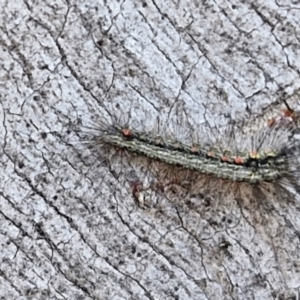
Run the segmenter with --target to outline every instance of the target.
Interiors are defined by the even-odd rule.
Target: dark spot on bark
[[[185,203],[189,208],[192,202],[188,199],[188,200],[185,201]]]
[[[212,226],[218,227],[219,226],[218,222],[217,222],[213,220],[209,220],[209,224]]]
[[[136,253],[136,248],[133,244],[132,246],[132,247],[131,251],[133,255],[134,254]]]
[[[144,243],[148,243],[149,241],[147,237],[143,237],[142,239],[141,237],[141,241]]]
[[[211,205],[211,204],[209,199],[205,199],[204,206],[206,207],[210,207]]]
[[[98,42],[97,40],[97,44],[100,48],[101,47],[104,45],[104,41],[103,40],[99,40]]]
[[[66,218],[69,223],[73,223],[73,222],[72,218],[67,216]]]
[[[231,245],[228,241],[224,240],[219,244],[219,248],[223,250],[227,250],[230,245],[231,247]]]
[[[81,287],[82,290],[86,293],[88,293],[88,289],[85,287]]]
[[[229,55],[232,54],[232,50],[228,48],[225,50],[225,53]]]
[[[41,97],[45,98],[47,94],[45,91],[41,91],[40,93]]]
[[[43,132],[41,135],[43,139],[46,139],[47,137],[47,133]]]
[[[49,69],[48,66],[49,65],[44,65],[39,68],[41,70]]]

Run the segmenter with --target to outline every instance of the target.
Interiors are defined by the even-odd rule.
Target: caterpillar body
[[[190,147],[186,145],[175,142],[174,144],[169,143],[158,144],[154,141],[146,140],[136,132],[133,134],[130,129],[126,129],[118,130],[114,128],[116,130],[104,131],[101,137],[101,141],[112,146],[127,150],[171,165],[180,167],[219,178],[223,179],[227,179],[235,181],[243,181],[253,183],[275,180],[283,176],[284,172],[288,170],[288,154],[286,149],[280,149],[264,151],[252,151],[248,153],[244,153],[240,152],[238,157],[227,150],[222,153],[215,147],[208,151],[200,148],[200,145],[197,146],[197,151],[193,150],[195,146]],[[212,152],[219,153],[219,159],[216,159],[217,155]]]
[[[137,156],[145,157],[149,161],[163,164],[162,171],[171,168],[177,177],[182,173],[187,174],[199,174],[202,188],[205,184],[217,181],[232,184],[239,189],[246,185],[255,190],[269,190],[270,185],[277,191],[284,192],[289,196],[300,193],[300,185],[298,181],[299,170],[298,147],[297,141],[293,137],[293,128],[289,126],[277,126],[273,124],[252,136],[246,135],[241,131],[227,130],[221,135],[219,131],[207,129],[200,132],[194,133],[183,141],[164,130],[164,134],[138,129],[133,126],[123,125],[117,120],[108,125],[100,119],[91,126],[87,127],[85,131],[89,137],[86,141],[94,150],[107,160],[111,160],[111,150],[122,149],[133,159]]]

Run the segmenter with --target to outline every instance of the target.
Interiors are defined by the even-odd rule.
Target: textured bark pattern
[[[136,204],[130,185],[120,176],[127,171],[113,172],[88,153],[81,152],[72,124],[81,119],[89,118],[93,111],[105,111],[104,107],[117,114],[130,113],[136,121],[153,123],[157,117],[169,122],[185,118],[193,128],[206,121],[222,126],[233,122],[252,121],[252,128],[264,123],[266,118],[279,111],[281,95],[288,95],[290,105],[297,109],[300,62],[300,3],[289,0],[222,1],[170,0],[85,1],[68,0],[62,1],[0,0],[0,141],[1,145],[0,166],[0,299],[285,299],[297,299],[300,291],[299,204],[286,202],[274,203],[267,209],[255,209],[246,201],[230,199],[208,199],[205,195],[189,198],[174,191],[174,200],[160,195],[158,207],[142,208]]]

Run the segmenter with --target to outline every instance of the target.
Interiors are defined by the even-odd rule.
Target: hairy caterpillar
[[[148,162],[157,162],[162,178],[166,178],[171,174],[171,183],[175,177],[179,183],[188,177],[192,183],[191,190],[200,190],[219,189],[224,193],[232,188],[236,191],[249,187],[256,198],[264,198],[265,191],[270,192],[277,196],[285,196],[292,197],[295,193],[300,193],[300,184],[298,180],[299,164],[297,143],[293,137],[293,129],[289,126],[279,126],[276,119],[267,127],[252,136],[247,135],[242,132],[231,129],[224,131],[222,135],[218,130],[202,129],[181,139],[164,128],[161,133],[152,132],[144,129],[138,129],[136,125],[121,124],[120,120],[116,120],[108,124],[99,118],[92,126],[84,127],[88,137],[85,141],[102,157],[109,161],[113,161],[111,150],[116,151],[120,150],[125,151],[130,161],[138,156],[145,157]]]

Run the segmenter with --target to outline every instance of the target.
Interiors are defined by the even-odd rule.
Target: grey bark
[[[157,117],[172,124],[184,117],[193,129],[205,122],[221,126],[250,120],[253,128],[256,122],[261,125],[281,108],[280,95],[289,95],[289,106],[298,108],[300,33],[300,4],[296,1],[229,1],[147,1],[75,1],[0,1],[0,62],[0,124],[1,128],[0,185],[0,299],[298,299],[300,282],[299,233],[300,228],[299,205],[286,202],[275,205],[274,209],[257,213],[237,201],[212,199],[210,207],[202,198],[192,199],[199,206],[194,210],[179,200],[173,202],[160,194],[159,207],[143,208],[137,205],[130,186],[121,176],[125,169],[114,172],[81,146],[72,124],[105,114],[128,115],[137,122],[153,124]]]

